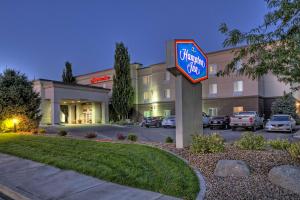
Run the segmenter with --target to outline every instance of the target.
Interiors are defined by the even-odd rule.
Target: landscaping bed
[[[168,153],[158,149],[143,145],[128,143],[97,142],[93,141],[74,139],[63,137],[54,137],[14,134],[0,134],[0,152],[10,154],[32,160],[48,164],[64,169],[74,170],[84,174],[92,176],[105,180],[134,187],[148,190],[186,199],[195,199],[199,191],[199,185],[197,177],[191,168],[180,159]]]
[[[232,145],[226,144],[224,152],[214,153],[192,153],[188,148],[182,149],[176,149],[174,144],[155,144],[159,147],[173,152],[189,161],[191,165],[198,168],[205,177],[207,191],[206,192],[206,198],[209,199],[280,199],[300,199],[300,196],[290,191],[277,186],[268,181],[268,174],[272,167],[276,166],[289,164],[290,165],[300,166],[298,162],[293,161],[290,156],[286,151],[269,149],[265,150],[241,150]],[[240,160],[244,161],[249,165],[251,172],[250,177],[225,177],[225,178],[214,176],[214,170],[219,160]]]

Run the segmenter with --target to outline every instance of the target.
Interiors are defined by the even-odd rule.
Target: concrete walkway
[[[175,200],[176,198],[149,191],[138,189],[103,181],[92,177],[80,174],[73,171],[63,170],[43,164],[0,153],[0,185],[7,187],[16,192],[32,200],[48,200],[52,199],[75,200],[142,200]]]

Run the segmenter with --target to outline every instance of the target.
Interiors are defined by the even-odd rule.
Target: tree
[[[246,44],[247,45],[235,51],[235,57],[226,67],[223,71],[219,72],[218,75],[228,75],[234,72],[247,76],[253,79],[257,78],[271,72],[278,77],[279,80],[291,85],[293,89],[300,89],[300,17],[300,0],[265,0],[270,11],[265,15],[263,24],[254,28],[247,32],[243,32],[237,29],[229,30],[225,23],[221,24],[219,29],[226,37],[223,43],[223,47],[235,47],[242,44]],[[242,68],[238,69],[234,66],[241,60],[243,60]]]
[[[65,69],[63,70],[62,79],[64,83],[72,84],[77,82],[76,81],[76,80],[72,73],[72,65],[71,63],[67,61],[66,63],[65,61]]]
[[[290,93],[284,93],[284,95],[273,102],[272,104],[271,111],[272,109],[272,114],[288,114],[294,117],[295,118],[297,118],[296,107],[296,101],[292,94]]]
[[[37,128],[42,116],[40,113],[40,106],[41,100],[38,93],[35,92],[33,88],[33,82],[29,81],[26,75],[12,69],[7,69],[2,73],[0,75],[0,106],[1,108],[0,119],[2,130],[5,121],[15,119],[19,119],[18,130],[29,131],[35,128]]]
[[[114,109],[119,116],[119,119],[123,119],[128,118],[128,114],[133,105],[134,95],[134,90],[131,84],[130,67],[130,57],[127,49],[122,42],[120,43],[116,43],[116,46],[114,60],[115,58],[114,64],[115,74],[113,77],[113,82],[112,101],[112,105]]]

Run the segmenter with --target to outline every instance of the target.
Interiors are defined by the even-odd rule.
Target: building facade
[[[202,82],[202,110],[211,116],[222,115],[231,115],[236,112],[249,110],[258,112],[264,114],[268,117],[271,113],[271,106],[273,101],[282,96],[284,92],[290,92],[289,86],[281,82],[272,74],[268,74],[258,79],[252,80],[245,76],[234,74],[229,76],[219,77],[216,76],[217,72],[223,69],[231,61],[234,56],[233,49],[230,49],[207,53],[209,64],[209,78]],[[175,78],[171,73],[167,71],[167,67],[166,63],[159,63],[145,67],[135,62],[131,67],[132,84],[135,90],[135,100],[134,105],[135,115],[131,117],[135,120],[139,120],[143,117],[152,116],[162,116],[175,115]],[[114,74],[114,69],[109,69],[78,76],[76,78],[78,84],[82,84],[111,89],[113,84],[112,78]],[[299,93],[295,94],[296,99],[300,99]],[[241,67],[242,61],[235,67]],[[298,111],[300,103],[297,103]]]

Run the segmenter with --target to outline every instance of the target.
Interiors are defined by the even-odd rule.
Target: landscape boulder
[[[248,166],[244,161],[238,160],[219,160],[216,166],[214,173],[214,175],[221,177],[233,176],[234,177],[245,177],[250,175],[250,170]]]
[[[281,187],[289,190],[294,192],[298,194],[300,194],[300,167],[298,167],[290,165],[283,165],[281,166],[273,167],[270,171],[268,175],[270,182]]]

